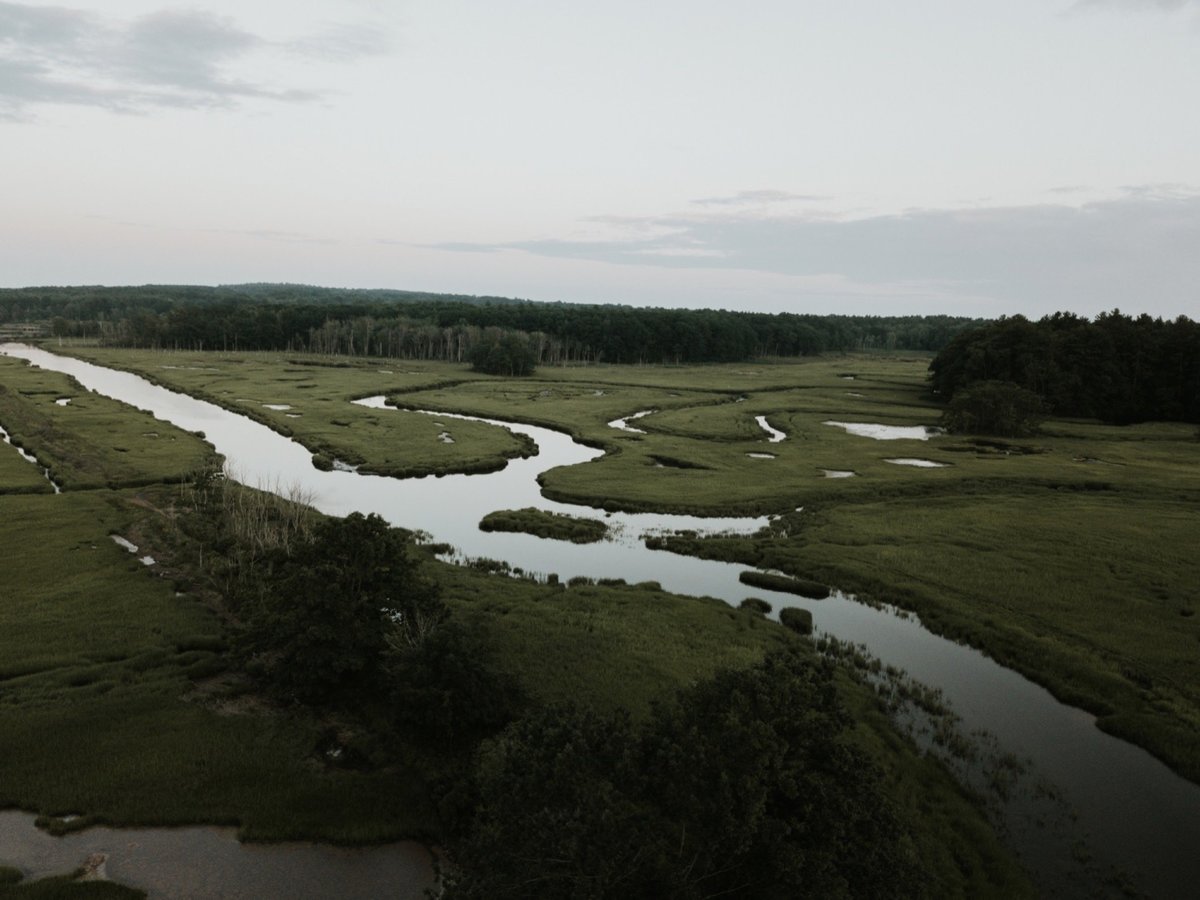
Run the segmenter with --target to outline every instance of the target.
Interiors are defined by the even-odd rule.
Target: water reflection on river
[[[312,494],[314,506],[329,514],[378,513],[392,523],[429,532],[433,540],[454,544],[464,555],[497,558],[530,572],[555,572],[565,579],[577,575],[659,581],[667,590],[739,602],[748,591],[737,579],[744,567],[648,551],[639,540],[646,531],[677,529],[753,531],[767,519],[712,519],[662,515],[606,514],[544,499],[535,477],[552,466],[585,464],[601,454],[547,428],[503,423],[537,442],[538,456],[511,461],[500,473],[399,480],[353,473],[315,470],[308,450],[254,422],[201,401],[154,386],[138,377],[36,350],[9,346],[0,349],[73,376],[89,388],[146,409],[186,430],[202,430],[229,462],[232,473],[246,484],[284,490],[297,485]],[[1091,716],[1054,700],[1046,691],[974,650],[933,636],[914,618],[864,606],[839,593],[821,602],[755,589],[776,607],[801,606],[812,611],[817,631],[865,645],[882,660],[943,691],[968,730],[987,729],[1007,751],[1032,760],[1038,772],[1061,791],[1073,817],[1065,846],[1009,810],[1013,844],[1059,894],[1088,891],[1096,886],[1054,881],[1054,872],[1068,868],[1075,841],[1103,867],[1112,866],[1158,897],[1191,896],[1200,879],[1200,787],[1175,775],[1146,752],[1098,731]],[[576,514],[604,515],[617,532],[615,540],[585,545],[547,541],[529,535],[479,531],[476,524],[487,511],[527,506]],[[361,403],[382,408],[383,398],[371,398]]]

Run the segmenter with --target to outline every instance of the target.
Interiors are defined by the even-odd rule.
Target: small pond
[[[786,437],[785,433],[774,428],[769,424],[765,415],[756,416],[756,422],[768,435],[768,441],[774,443],[783,441]]]
[[[869,423],[856,423],[833,421],[824,421],[824,425],[840,427],[850,434],[880,440],[927,440],[931,437],[943,433],[942,429],[932,426],[899,426]]]
[[[645,434],[644,430],[632,426],[627,423],[647,416],[657,411],[652,409],[637,412],[625,417],[616,419],[608,422],[608,426],[616,429],[639,434]]]
[[[884,461],[892,464],[897,465],[921,468],[932,468],[947,467],[948,464],[920,458],[889,458]]]

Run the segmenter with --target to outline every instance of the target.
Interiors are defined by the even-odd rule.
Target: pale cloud
[[[1129,187],[1120,198],[1071,206],[1053,204],[1009,207],[914,210],[892,215],[853,219],[737,213],[652,217],[632,225],[625,239],[589,240],[542,239],[502,244],[439,244],[438,249],[462,251],[519,251],[537,256],[689,269],[732,269],[795,277],[835,276],[855,285],[873,285],[879,291],[913,293],[925,290],[945,298],[957,295],[974,303],[986,297],[997,313],[1014,312],[1042,313],[1060,309],[1097,311],[1122,306],[1195,314],[1200,305],[1200,254],[1200,194],[1179,184]]]
[[[393,42],[389,34],[374,26],[341,23],[327,25],[316,33],[284,44],[287,50],[298,55],[336,62],[356,60],[362,58],[385,55],[392,50]]]
[[[1072,8],[1078,11],[1109,9],[1139,12],[1173,12],[1185,9],[1200,9],[1200,0],[1078,0]]]
[[[711,197],[692,200],[694,204],[709,206],[736,206],[774,204],[796,202],[808,202],[830,199],[824,196],[797,194],[779,190],[766,189],[742,191],[730,196]]]
[[[29,119],[31,107],[47,104],[95,106],[117,112],[144,112],[156,108],[229,108],[249,99],[294,103],[320,100],[322,91],[275,84],[238,75],[238,69],[257,55],[302,55],[341,63],[386,52],[389,46],[385,34],[362,25],[331,25],[316,34],[290,41],[273,41],[241,28],[233,19],[204,11],[164,9],[126,22],[67,7],[45,7],[0,2],[0,103],[0,118]]]

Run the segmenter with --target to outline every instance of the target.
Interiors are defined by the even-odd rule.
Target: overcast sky
[[[284,282],[520,296],[533,299],[829,313],[1002,315],[1109,310],[1200,318],[1200,0],[748,0],[738,3],[703,0],[248,0],[195,3],[91,0],[64,5],[0,2],[0,285]]]

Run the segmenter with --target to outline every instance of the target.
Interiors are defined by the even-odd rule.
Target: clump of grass
[[[739,608],[752,611],[766,615],[772,611],[772,606],[769,602],[757,597],[747,597],[740,602]]]
[[[810,635],[813,631],[813,622],[811,612],[805,609],[794,607],[787,607],[780,610],[779,620],[782,625],[799,634]]]
[[[827,585],[807,579],[756,571],[744,571],[739,575],[739,579],[742,583],[768,590],[795,594],[811,599],[825,599],[832,593]]]
[[[607,525],[598,520],[548,512],[529,507],[518,510],[503,510],[490,513],[481,520],[479,528],[486,532],[499,531],[528,533],[539,537],[570,541],[576,543],[593,543],[604,539],[608,532]]]

